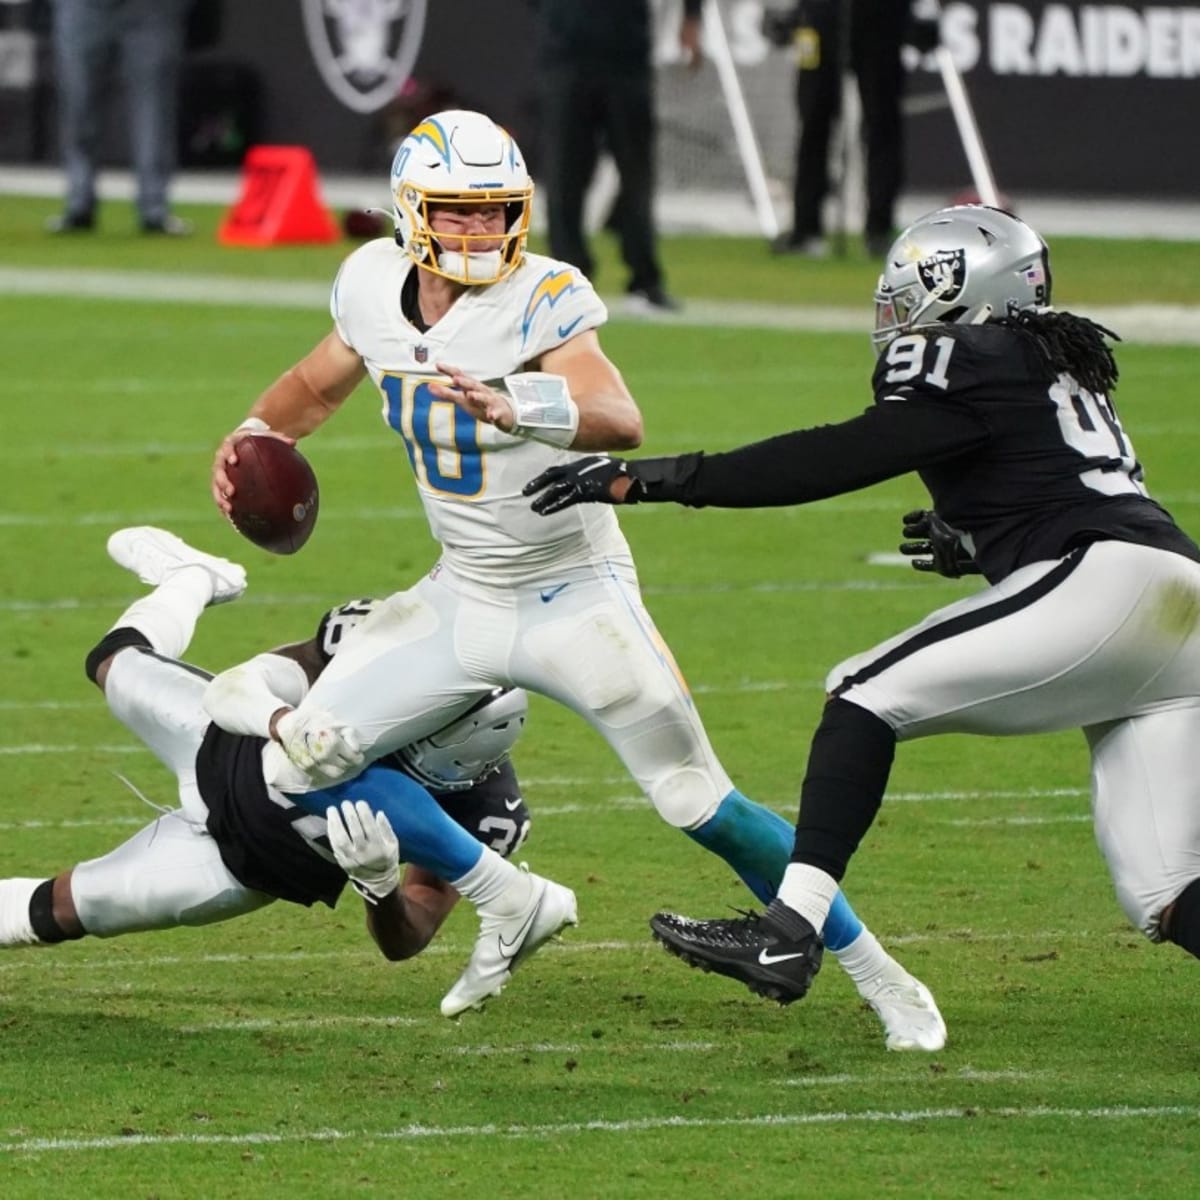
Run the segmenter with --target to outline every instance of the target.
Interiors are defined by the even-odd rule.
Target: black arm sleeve
[[[983,419],[963,406],[886,400],[847,422],[791,432],[719,454],[698,452],[675,457],[629,461],[626,471],[643,484],[639,502],[673,502],[694,507],[711,506],[737,508],[794,505],[842,494],[951,458],[982,445],[991,434]]]

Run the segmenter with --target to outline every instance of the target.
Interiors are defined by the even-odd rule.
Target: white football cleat
[[[902,970],[895,978],[880,976],[859,988],[860,994],[875,1011],[884,1025],[887,1049],[900,1051],[913,1050],[935,1052],[944,1048],[947,1038],[946,1026],[932,994],[924,984]]]
[[[512,972],[542,945],[566,926],[578,924],[576,896],[571,889],[531,873],[522,865],[522,882],[528,884],[528,898],[515,912],[501,916],[480,911],[481,930],[465,971],[442,999],[440,1009],[445,1017],[455,1017],[470,1008],[480,1007],[484,1000],[499,993],[508,982]]]
[[[142,582],[157,587],[180,569],[199,566],[206,570],[211,578],[213,595],[209,605],[225,603],[236,599],[245,591],[247,584],[245,569],[238,563],[197,550],[173,534],[153,526],[122,528],[111,535],[107,544],[108,555],[120,566],[134,573]]]

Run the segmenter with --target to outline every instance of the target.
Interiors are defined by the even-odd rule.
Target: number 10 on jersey
[[[403,437],[413,470],[420,484],[430,489],[465,499],[477,497],[484,489],[484,469],[476,420],[453,403],[435,398],[428,385],[439,377],[384,375],[379,384],[384,396],[384,416],[387,424]]]

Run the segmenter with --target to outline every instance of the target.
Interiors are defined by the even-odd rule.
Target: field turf
[[[645,920],[658,907],[718,916],[747,902],[728,869],[659,822],[600,739],[574,717],[537,698],[515,758],[535,820],[527,860],[578,891],[582,925],[532,960],[487,1011],[448,1023],[436,1009],[474,942],[472,914],[456,911],[433,949],[410,964],[387,964],[374,952],[353,894],[332,912],[281,905],[224,925],[0,953],[0,1197],[24,1198],[371,1197],[872,1197],[1187,1197],[1194,1194],[1200,1111],[1197,964],[1174,947],[1152,947],[1126,924],[1089,828],[1086,754],[1077,734],[1013,740],[941,738],[902,747],[886,806],[845,880],[850,899],[884,942],[937,993],[951,1033],[937,1056],[886,1054],[878,1024],[830,957],[811,996],[784,1010],[669,958],[652,944]],[[328,329],[324,309],[176,303],[73,294],[0,297],[3,326],[0,635],[0,876],[44,876],[110,848],[154,816],[116,775],[172,806],[172,779],[109,714],[82,674],[83,656],[141,587],[106,558],[105,537],[121,525],[153,522],[248,565],[248,595],[203,617],[189,658],[214,670],[270,645],[306,636],[330,603],[405,587],[435,559],[402,451],[365,387],[305,449],[322,481],[322,512],[313,540],[294,558],[274,558],[241,541],[213,510],[206,489],[212,449],[263,387]],[[649,605],[691,685],[717,750],[741,789],[791,817],[827,668],[974,588],[870,560],[896,546],[900,514],[925,500],[912,477],[807,508],[749,513],[643,508],[623,514]],[[858,412],[869,401],[866,336],[613,322],[603,339],[645,411],[648,453],[720,447]],[[129,210],[110,205],[102,235],[52,241],[37,230],[47,202],[0,199],[0,271],[147,272],[325,282],[348,247],[233,253],[213,245],[216,210],[196,209],[201,235],[172,244],[128,235]],[[1200,531],[1199,347],[1126,344],[1117,398],[1154,492],[1194,534]],[[756,241],[677,241],[664,248],[672,282],[685,297],[861,306],[865,331],[876,267],[861,258],[821,265],[769,259]],[[1054,262],[1062,304],[1200,303],[1200,246],[1064,240]],[[601,282],[620,287],[612,257]]]

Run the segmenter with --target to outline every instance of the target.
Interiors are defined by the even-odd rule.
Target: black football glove
[[[912,558],[913,569],[924,572],[935,572],[947,578],[958,578],[964,575],[980,573],[980,569],[960,541],[955,531],[932,510],[916,510],[903,515],[903,536],[907,539],[923,539],[915,541],[904,541],[899,548],[901,553]]]
[[[521,491],[527,496],[542,492],[532,503],[533,510],[540,515],[550,515],[581,503],[634,504],[645,494],[641,481],[631,475],[624,460],[601,455],[590,455],[570,463],[551,467],[527,483]],[[629,480],[629,487],[622,499],[616,499],[611,486],[621,479]]]

